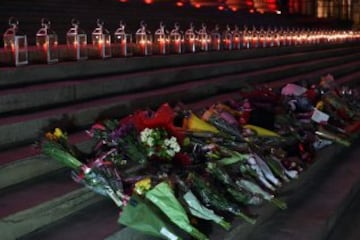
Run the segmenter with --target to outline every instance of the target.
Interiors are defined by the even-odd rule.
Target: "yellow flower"
[[[148,178],[145,178],[135,183],[135,186],[134,191],[140,195],[144,194],[147,191],[151,188],[151,180],[148,176]]]
[[[64,136],[64,135],[61,129],[59,128],[55,128],[53,135],[58,139],[61,138],[65,137]]]
[[[318,110],[322,110],[324,107],[324,102],[323,101],[319,101],[316,105],[316,107]]]

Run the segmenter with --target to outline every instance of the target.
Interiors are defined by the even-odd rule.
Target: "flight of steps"
[[[139,108],[154,108],[165,102],[176,103],[180,101],[193,107],[201,107],[218,100],[237,95],[240,89],[249,85],[267,85],[273,87],[279,87],[288,82],[295,82],[303,79],[316,83],[322,74],[332,73],[339,82],[352,84],[355,88],[360,78],[360,46],[353,44],[310,46],[244,50],[227,52],[213,52],[178,55],[141,57],[75,62],[67,62],[51,65],[32,65],[19,68],[0,68],[0,225],[1,239],[79,239],[82,235],[89,239],[101,239],[113,236],[119,239],[128,239],[133,232],[116,224],[118,210],[111,202],[72,182],[68,171],[54,161],[41,155],[33,145],[45,130],[58,125],[69,132],[70,141],[85,151],[91,148],[92,143],[83,130],[90,126],[96,119],[124,116]],[[243,229],[243,224],[238,224],[227,236],[241,235],[241,231],[250,233],[252,228]],[[329,159],[343,148],[330,148],[336,152],[327,153]],[[218,239],[216,234],[225,234],[215,229],[211,239]],[[344,198],[348,195],[344,187]],[[352,179],[353,183],[359,179]]]

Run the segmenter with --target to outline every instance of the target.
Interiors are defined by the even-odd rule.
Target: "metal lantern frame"
[[[135,35],[136,39],[136,43],[137,51],[140,55],[144,55],[144,56],[153,54],[152,53],[152,37],[151,32],[146,29],[146,25],[144,21],[141,21],[140,24],[140,28],[137,30]]]
[[[111,35],[109,31],[105,28],[104,27],[104,23],[101,19],[97,19],[97,23],[96,21],[97,26],[92,33],[92,41],[93,47],[95,47],[97,54],[97,56],[103,59],[112,57],[111,44]]]
[[[12,17],[10,17],[8,22],[10,27],[5,32],[3,36],[4,45],[4,49],[7,54],[10,58],[7,63],[7,64],[12,65],[19,66],[28,64],[28,61],[27,36],[19,31],[19,22],[16,18]]]
[[[226,50],[232,50],[233,46],[233,35],[232,33],[229,25],[227,25],[225,30],[222,34],[222,41],[223,49]]]
[[[210,34],[210,36],[211,50],[216,51],[220,51],[221,49],[222,41],[222,37],[221,35],[219,26],[216,24],[214,29]]]
[[[47,19],[42,17],[41,22],[41,27],[36,34],[36,44],[40,51],[41,55],[41,61],[45,62],[49,64],[53,63],[57,63],[59,61],[58,54],[58,37],[56,33],[51,29],[51,22]]]
[[[201,28],[197,33],[197,37],[198,49],[201,51],[208,51],[209,49],[209,43],[211,40],[211,39],[207,31],[207,28],[206,24],[203,23]]]
[[[76,60],[84,60],[88,59],[87,38],[87,34],[81,29],[79,27],[80,22],[76,19],[72,19],[71,22],[72,27],[69,30],[66,35],[66,39],[68,52],[70,58]]]
[[[193,23],[190,23],[190,27],[185,32],[184,38],[185,50],[187,52],[195,53],[196,51],[196,46],[197,38]]]
[[[159,29],[156,30],[154,34],[154,50],[155,50],[157,54],[165,55],[168,51],[168,44],[169,42],[168,35],[165,29],[165,26],[162,21],[160,24]]]
[[[180,26],[177,22],[176,24],[175,22],[174,29],[172,29],[169,36],[170,42],[170,52],[172,53],[181,54],[183,50],[183,37],[181,32],[180,31]]]
[[[241,49],[242,47],[243,42],[243,38],[242,34],[239,30],[239,28],[236,24],[234,27],[234,29],[231,33],[232,35],[232,49],[237,50]]]
[[[132,35],[125,32],[125,30],[126,24],[121,21],[120,20],[120,25],[118,29],[117,28],[114,34],[114,41],[117,47],[119,48],[120,52],[120,56],[124,56],[124,57],[133,55],[132,54],[132,48],[131,50],[132,42]]]

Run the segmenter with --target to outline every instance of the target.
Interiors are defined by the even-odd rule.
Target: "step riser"
[[[86,189],[80,189],[61,197],[26,210],[17,213],[1,219],[0,224],[1,239],[6,240],[11,240],[16,239],[22,236],[54,222],[67,216],[71,215],[71,214],[103,200],[103,198],[92,192]]]
[[[81,61],[75,64],[71,62],[49,65],[38,65],[15,68],[7,68],[0,70],[0,88],[16,85],[20,85],[39,82],[52,82],[67,79],[85,78],[91,76],[96,76],[125,73],[130,72],[136,72],[144,70],[164,68],[177,66],[192,65],[214,62],[245,59],[272,56],[276,56],[300,52],[306,52],[317,51],[320,49],[332,49],[336,52],[339,48],[344,47],[352,46],[351,44],[343,45],[308,46],[300,47],[288,47],[273,49],[255,49],[226,52],[214,52],[190,54],[178,55],[161,56],[125,58],[101,60]]]
[[[46,88],[39,90],[26,89],[22,92],[19,92],[0,95],[0,113],[25,110],[31,108],[61,104],[89,99],[114,94],[122,94],[137,91],[142,91],[156,87],[157,88],[173,84],[215,77],[230,74],[234,74],[247,71],[253,71],[260,70],[277,66],[333,56],[334,52],[319,52],[304,54],[296,57],[288,56],[272,59],[266,59],[252,60],[222,64],[189,67],[171,70],[171,68],[165,71],[156,71],[126,76],[121,76],[95,80],[66,83],[63,86],[59,85],[52,86],[50,85]],[[352,53],[351,49],[345,49],[338,52],[336,56]],[[333,63],[338,64],[339,62]]]
[[[43,155],[35,155],[30,157],[22,159],[2,165],[0,165],[0,190],[13,186],[32,179],[64,168],[64,166],[53,160]],[[79,142],[76,146],[80,149],[85,152],[90,152],[93,145],[93,140],[87,140],[83,142]]]
[[[123,116],[132,112],[134,109],[146,107],[155,107],[165,101],[174,102],[182,101],[187,102],[207,97],[224,92],[232,91],[243,88],[245,84],[255,84],[264,83],[287,77],[294,76],[317,69],[321,66],[326,67],[328,63],[323,61],[318,63],[301,67],[282,69],[281,71],[277,70],[270,70],[266,72],[252,73],[237,76],[233,75],[221,78],[221,82],[217,79],[202,81],[188,83],[169,88],[168,91],[162,90],[156,90],[144,95],[127,95],[106,99],[106,103],[99,106],[93,106],[73,112],[73,108],[69,108],[69,111],[55,113],[36,119],[21,119],[21,121],[7,124],[0,126],[0,130],[3,134],[0,137],[0,148],[10,147],[17,143],[28,143],[36,139],[40,130],[48,126],[50,122],[63,120],[67,120],[76,127],[80,128],[88,126],[96,119],[103,116]]]
[[[11,186],[41,175],[58,169],[63,167],[54,162],[37,155],[36,156],[29,158],[17,161],[13,163],[11,161],[10,163],[0,167],[0,189]],[[351,65],[350,67],[337,69],[337,71],[334,70],[333,73],[337,75],[346,75],[359,69]],[[85,141],[80,143],[76,145],[86,151],[92,146],[92,141]],[[210,89],[205,87],[200,87],[195,89],[199,89],[192,94],[196,95],[196,94],[200,95],[200,89],[207,91]],[[291,82],[303,79],[303,75],[300,75],[294,78],[291,78]],[[212,91],[217,92],[220,88],[224,90],[223,84],[217,84],[217,87]],[[240,81],[236,81],[235,79],[233,84],[236,88],[240,82],[240,86],[242,86]],[[318,81],[318,76],[313,76],[313,80],[314,82]],[[11,173],[12,178],[4,177]],[[359,71],[353,76],[360,76]],[[277,84],[277,86],[269,85],[272,87],[277,87],[281,84]],[[204,97],[209,97],[205,91]],[[284,80],[281,85],[284,84],[286,82]],[[289,79],[286,80],[289,82]],[[226,89],[227,91],[230,89]]]

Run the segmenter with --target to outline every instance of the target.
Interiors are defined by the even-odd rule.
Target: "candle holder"
[[[42,17],[41,22],[41,27],[38,31],[36,35],[36,45],[40,53],[40,60],[41,62],[45,62],[49,64],[53,63],[57,63],[59,61],[58,56],[58,38],[56,33],[50,28],[51,24],[51,22],[47,19]]]
[[[126,25],[121,21],[120,20],[120,25],[118,29],[116,30],[114,34],[115,38],[115,44],[117,48],[118,50],[119,48],[119,55],[122,56],[131,56],[132,54],[132,47],[131,49],[132,41],[132,35],[125,32],[125,27]]]
[[[247,48],[248,49],[252,47],[251,44],[252,35],[252,31],[249,29],[248,29],[247,25],[244,25],[243,34],[242,33],[243,37],[243,41],[242,39],[243,44],[243,48]]]
[[[251,40],[250,42],[251,48],[258,48],[259,46],[259,35],[260,35],[255,26],[253,26],[253,29],[251,31]]]
[[[209,44],[210,40],[211,40],[209,35],[207,31],[207,27],[206,24],[203,23],[201,28],[198,32],[197,35],[198,45],[198,49],[201,51],[208,51],[209,49]]]
[[[182,53],[182,49],[183,49],[182,45],[183,43],[182,34],[180,31],[180,26],[177,22],[176,24],[175,22],[174,29],[171,30],[170,35],[170,52],[173,53],[179,54]]]
[[[169,44],[168,34],[165,29],[165,26],[162,21],[161,23],[160,21],[160,25],[159,29],[156,30],[154,34],[154,51],[156,54],[165,55],[168,51],[168,42]]]
[[[151,32],[146,30],[146,25],[144,21],[141,21],[140,23],[140,27],[136,32],[136,47],[137,53],[144,56],[153,54],[152,53],[152,39]]]
[[[6,56],[8,56],[6,63],[6,64],[11,65],[19,66],[28,64],[27,38],[27,36],[23,33],[21,33],[18,27],[19,23],[17,19],[13,17],[10,17],[8,22],[10,27],[5,32],[3,36],[4,45],[4,49]]]
[[[257,34],[258,36],[258,47],[265,48],[267,47],[266,40],[266,34],[263,27],[261,27]]]
[[[76,19],[72,19],[71,22],[72,27],[69,30],[66,35],[67,46],[68,52],[68,57],[73,60],[85,60],[88,58],[87,43],[87,36],[86,34],[83,30],[79,28],[79,21]]]
[[[190,25],[189,29],[187,29],[185,33],[185,37],[184,42],[185,40],[185,50],[186,52],[190,52],[192,53],[196,52],[196,34],[195,32],[193,23],[190,23]]]
[[[210,36],[211,50],[216,51],[220,51],[221,49],[221,38],[220,29],[218,25],[216,23],[215,27],[210,34]]]
[[[93,50],[95,51],[95,55],[98,57],[103,59],[111,57],[111,36],[109,31],[105,28],[104,27],[104,23],[101,19],[97,19],[97,26],[93,32],[92,33],[92,40]]]
[[[276,28],[273,32],[269,26],[268,28],[265,32],[265,35],[266,47],[274,47],[275,43],[276,32]]]
[[[239,50],[241,47],[243,39],[241,32],[239,31],[239,27],[236,25],[235,24],[234,30],[231,32],[232,36],[232,48],[235,50]]]
[[[226,50],[232,50],[233,44],[233,34],[231,32],[230,26],[228,25],[227,24],[226,29],[222,34],[223,49]]]

